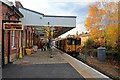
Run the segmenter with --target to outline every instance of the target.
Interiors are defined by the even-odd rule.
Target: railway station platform
[[[27,56],[27,55],[22,58],[24,59],[19,59],[15,61],[11,64],[6,65],[3,69],[3,73],[2,75],[3,79],[6,78],[37,78],[35,79],[40,78],[59,78],[64,79],[62,78],[69,80],[67,79],[74,80],[87,80],[85,79],[101,80],[105,79],[106,80],[106,79],[111,80],[110,78],[99,72],[95,70],[87,65],[63,52],[55,48],[53,48],[51,52],[49,51],[43,51],[39,50],[33,54],[32,54],[29,56]],[[52,53],[52,58],[51,56]]]

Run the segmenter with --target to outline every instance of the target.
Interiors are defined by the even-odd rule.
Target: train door
[[[76,47],[76,51],[78,54],[81,50],[81,38],[76,38],[76,43],[75,41]]]
[[[75,40],[76,39],[72,38],[72,45],[71,46],[72,52],[75,52]]]

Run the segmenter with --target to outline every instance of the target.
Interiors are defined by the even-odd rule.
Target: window
[[[40,34],[40,36],[44,36],[44,34]]]
[[[72,45],[75,45],[75,39],[72,39]]]
[[[15,38],[15,31],[12,31],[12,48],[16,47],[15,46],[15,42],[14,44],[15,40],[14,42]]]
[[[70,45],[72,45],[72,41],[71,38],[68,38],[67,40],[67,44]]]
[[[80,45],[81,44],[81,40],[76,40],[76,45]]]

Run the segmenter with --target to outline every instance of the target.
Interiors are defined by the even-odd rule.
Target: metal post
[[[8,57],[7,55],[8,59],[8,63],[10,63],[10,29],[8,32]]]
[[[51,31],[51,27],[50,29],[50,44],[49,42],[50,50],[50,58],[53,58],[52,53],[52,38]]]
[[[50,34],[49,42],[49,46],[50,50],[49,48],[50,58],[53,58],[52,53],[52,40],[53,36],[52,32],[53,34],[53,29],[51,25],[51,28],[49,25],[50,28],[49,34]],[[49,24],[50,26],[50,22],[48,22],[48,26]]]
[[[4,34],[3,23],[4,23],[2,19],[2,67],[4,67],[4,62],[5,64],[4,60],[5,62],[4,57]]]

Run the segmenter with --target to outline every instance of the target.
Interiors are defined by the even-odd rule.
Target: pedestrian
[[[41,42],[38,42],[38,49],[41,49]]]
[[[43,43],[41,43],[41,51],[43,51],[44,50],[43,45]]]
[[[45,52],[46,50],[46,45],[47,44],[43,43],[43,48]]]
[[[49,50],[49,43],[47,43],[47,50]]]

